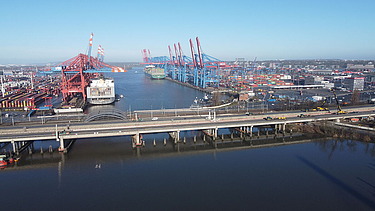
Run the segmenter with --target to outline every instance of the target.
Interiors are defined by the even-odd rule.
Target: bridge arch
[[[127,113],[117,109],[103,109],[98,111],[89,113],[84,119],[84,122],[89,122],[101,120],[111,119],[115,119],[126,120],[127,118]]]

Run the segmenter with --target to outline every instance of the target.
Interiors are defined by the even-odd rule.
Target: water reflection
[[[373,194],[371,195],[375,196],[375,185],[372,184],[366,180],[363,179],[359,177],[357,177],[358,180],[362,182],[369,187],[370,187],[371,190],[368,190]]]
[[[362,142],[351,140],[345,140],[331,139],[331,140],[315,142],[318,146],[321,151],[327,153],[329,160],[333,157],[336,152],[345,152],[354,153],[360,150],[360,153],[362,153],[370,155],[371,157],[375,157],[375,147],[374,143],[370,143]]]
[[[57,152],[41,154],[37,152],[31,155],[23,155],[23,159],[15,167],[5,169],[1,172],[5,179],[12,177],[28,177],[33,181],[25,186],[30,188],[34,183],[43,190],[49,190],[57,194],[57,198],[42,194],[50,202],[57,203],[61,197],[68,195],[76,196],[76,192],[85,194],[81,199],[104,208],[107,204],[94,200],[99,190],[102,196],[109,194],[115,203],[130,209],[138,209],[132,202],[138,197],[149,194],[154,195],[148,201],[159,209],[168,204],[164,196],[159,195],[160,192],[166,193],[173,190],[179,195],[188,196],[196,203],[190,204],[191,209],[197,209],[207,202],[198,203],[200,195],[196,195],[197,191],[205,191],[205,197],[216,195],[219,187],[229,190],[232,195],[230,199],[237,210],[250,205],[260,209],[264,204],[264,196],[274,198],[272,204],[267,205],[267,209],[277,209],[283,206],[290,208],[296,206],[304,210],[319,210],[329,207],[339,210],[351,210],[355,207],[362,210],[375,205],[371,197],[374,195],[374,173],[375,165],[373,161],[374,144],[356,142],[354,146],[350,140],[330,140],[314,139],[308,142],[304,136],[271,138],[267,139],[255,138],[251,141],[239,139],[219,141],[216,148],[207,141],[198,138],[196,142],[189,135],[185,143],[174,144],[171,139],[164,145],[163,138],[156,139],[156,146],[153,145],[153,137],[146,137],[146,146],[132,149],[129,137],[121,137],[110,139],[77,140],[69,154],[61,154]],[[59,208],[67,209],[78,205],[68,201]],[[301,193],[310,200],[308,204],[298,200]],[[30,177],[29,173],[44,172],[42,177]],[[350,203],[341,203],[341,198],[345,198],[349,195]],[[236,198],[249,194],[248,200],[236,200]],[[221,209],[216,204],[212,203],[209,209]],[[179,197],[170,195],[169,200],[178,201]],[[227,202],[225,208],[229,209],[231,203]],[[33,203],[30,198],[25,204]],[[84,189],[96,191],[81,192]],[[8,190],[9,184],[2,186]],[[17,193],[11,189],[10,195]],[[144,209],[152,209],[144,204]],[[287,187],[294,187],[290,191]],[[217,200],[216,196],[210,200]],[[28,207],[19,205],[23,209]],[[13,170],[19,170],[12,174]],[[176,184],[180,189],[176,190]],[[25,196],[17,192],[21,197]]]
[[[111,140],[104,139],[86,140],[81,140],[75,143],[71,151],[67,154],[60,153],[56,151],[49,153],[39,153],[39,150],[34,150],[34,154],[29,154],[25,151],[22,155],[22,159],[15,165],[5,169],[6,170],[30,168],[46,168],[57,165],[59,177],[66,163],[85,162],[91,162],[94,168],[101,168],[102,163],[119,161],[124,162],[131,162],[135,159],[152,159],[164,157],[169,157],[185,155],[193,155],[199,153],[212,153],[215,157],[218,152],[226,151],[275,147],[283,146],[291,144],[302,144],[307,142],[311,142],[316,145],[321,152],[327,156],[328,160],[332,160],[336,153],[348,153],[352,154],[359,153],[375,157],[375,144],[358,142],[350,140],[307,139],[306,136],[298,135],[286,138],[280,137],[273,139],[263,137],[244,140],[236,138],[234,139],[216,140],[215,143],[211,140],[203,140],[201,136],[192,138],[196,133],[181,133],[184,138],[184,142],[181,141],[175,144],[173,139],[169,138],[167,134],[158,134],[160,139],[151,139],[151,135],[145,139],[146,144],[143,147],[131,148],[131,137],[118,137]],[[375,171],[375,164],[369,163],[368,167]],[[44,142],[45,145],[49,145]]]
[[[343,190],[351,195],[355,198],[359,200],[366,205],[371,208],[375,208],[375,202],[356,190],[345,182],[344,182],[312,162],[305,158],[301,156],[297,156],[298,159],[319,174],[334,184],[338,186]],[[370,184],[361,179],[359,180],[368,184]]]

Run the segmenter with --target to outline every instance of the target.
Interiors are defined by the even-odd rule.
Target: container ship
[[[145,74],[151,78],[152,79],[164,79],[166,76],[163,68],[156,67],[153,65],[149,65],[144,68],[144,70]]]
[[[99,105],[110,104],[114,102],[115,100],[115,90],[114,81],[112,78],[108,78],[100,77],[101,78],[97,78],[91,79],[90,84],[87,88],[87,102],[94,105]]]

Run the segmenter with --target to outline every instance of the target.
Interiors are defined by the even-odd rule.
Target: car
[[[158,117],[153,117],[152,119],[153,121],[158,120]]]
[[[311,116],[309,115],[303,114],[299,114],[297,117],[303,118]]]
[[[249,112],[244,113],[248,116],[251,115],[253,115],[253,113]]]
[[[265,120],[272,120],[272,117],[268,117],[270,116],[263,118]]]
[[[277,119],[284,120],[287,118],[285,117],[277,117]]]

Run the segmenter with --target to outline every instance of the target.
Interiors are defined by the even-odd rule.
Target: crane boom
[[[196,37],[197,47],[198,50],[199,64],[198,64],[201,69],[202,69],[204,68],[203,59],[201,47],[200,42],[198,37]]]
[[[192,60],[194,68],[197,68],[197,62],[195,56],[195,52],[193,43],[191,39],[188,41],[190,42],[190,46],[192,58]]]
[[[334,89],[331,89],[332,92],[335,98],[335,99],[337,106],[337,111],[338,109],[337,114],[344,114],[348,112],[343,111],[340,105],[339,101],[337,97],[337,95]]]

